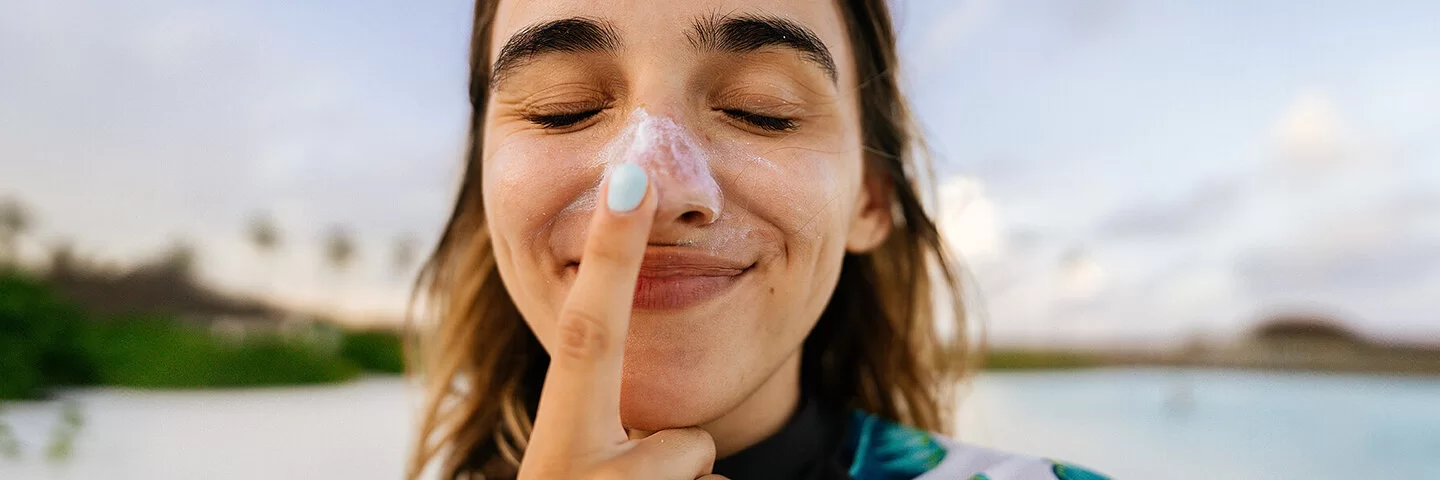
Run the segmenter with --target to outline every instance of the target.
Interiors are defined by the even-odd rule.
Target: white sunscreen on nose
[[[601,153],[601,161],[607,164],[607,177],[618,164],[635,164],[646,170],[656,181],[657,191],[663,199],[667,189],[678,190],[669,193],[690,196],[689,201],[711,205],[718,209],[721,199],[721,191],[710,171],[710,157],[693,135],[670,118],[651,115],[642,108],[637,108],[631,115],[626,127]]]

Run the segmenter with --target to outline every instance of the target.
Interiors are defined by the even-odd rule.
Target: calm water
[[[979,379],[963,410],[961,432],[968,441],[1083,463],[1120,478],[1147,479],[1440,479],[1440,378],[1364,376],[1317,374],[1128,369],[1063,373],[1027,373],[984,376]]]
[[[1143,479],[1385,479],[1440,478],[1440,379],[1137,369],[1112,369],[1079,372],[987,374],[977,379],[962,408],[960,435],[968,441],[1010,450],[1046,455],[1085,464],[1120,478]],[[60,402],[7,403],[0,415],[22,445],[19,459],[0,457],[0,479],[178,478],[299,478],[393,479],[399,477],[410,438],[408,413],[415,402],[398,378],[373,378],[341,386],[230,391],[154,392],[105,389],[71,391],[66,396],[79,404],[85,418],[69,459],[52,463],[44,454],[62,410]]]

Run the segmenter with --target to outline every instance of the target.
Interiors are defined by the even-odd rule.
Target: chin
[[[741,393],[748,390],[738,385],[739,371],[736,365],[722,362],[680,362],[666,365],[628,357],[623,378],[620,410],[622,423],[625,427],[650,431],[703,425],[717,419],[734,408],[743,399]]]

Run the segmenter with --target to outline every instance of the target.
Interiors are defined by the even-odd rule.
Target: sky
[[[1235,337],[1270,314],[1311,312],[1332,316],[1379,340],[1440,342],[1440,61],[1440,3],[1428,1],[935,0],[894,2],[904,64],[901,74],[936,161],[937,205],[943,229],[965,259],[969,307],[995,343],[1182,342],[1197,336]],[[28,258],[38,262],[48,246],[65,240],[87,255],[123,266],[152,258],[179,240],[199,247],[203,277],[230,290],[269,295],[293,305],[332,305],[354,318],[384,318],[402,309],[411,273],[394,265],[390,252],[399,238],[431,243],[444,223],[459,171],[467,107],[465,92],[469,2],[165,0],[0,0],[0,197],[17,197],[31,208],[38,223],[22,245]],[[346,272],[333,272],[323,265],[322,238],[339,227],[359,238],[360,260]],[[261,255],[245,240],[246,222],[266,211],[280,224],[281,246],[274,256]]]

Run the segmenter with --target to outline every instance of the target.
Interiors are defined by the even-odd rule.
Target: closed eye
[[[558,129],[572,126],[584,121],[596,115],[602,111],[601,109],[595,109],[578,112],[544,115],[528,115],[523,118],[539,126],[549,129]]]
[[[721,111],[731,118],[744,122],[767,131],[789,131],[796,129],[796,122],[792,119],[761,115],[738,109],[721,109]]]

